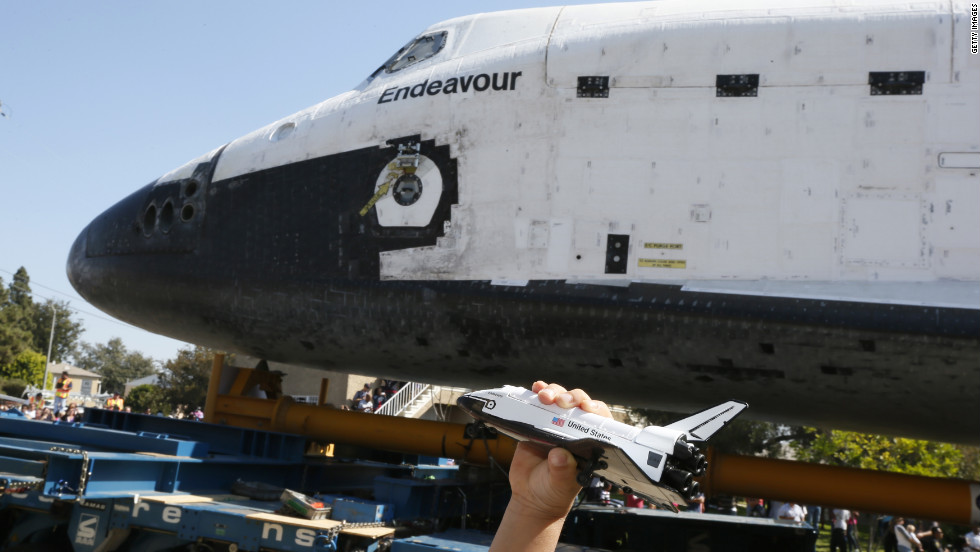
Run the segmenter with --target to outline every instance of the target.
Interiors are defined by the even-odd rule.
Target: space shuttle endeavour
[[[408,41],[353,89],[232,140],[150,181],[106,210],[79,233],[68,259],[69,280],[86,300],[121,320],[170,337],[273,361],[406,380],[490,389],[531,374],[639,406],[691,412],[736,396],[754,405],[750,416],[775,421],[977,444],[980,433],[980,58],[971,39],[971,3],[960,0],[664,0],[479,14],[435,23]]]

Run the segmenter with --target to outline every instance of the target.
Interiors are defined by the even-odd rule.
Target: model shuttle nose
[[[469,414],[475,416],[479,413],[483,413],[483,408],[485,404],[485,400],[473,396],[469,394],[461,396],[457,400],[457,405]]]

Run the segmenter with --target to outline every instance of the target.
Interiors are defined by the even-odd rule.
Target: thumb
[[[550,449],[548,456],[548,466],[552,489],[562,494],[567,496],[571,499],[575,497],[581,489],[581,487],[576,480],[578,469],[574,456],[568,450],[558,447]]]

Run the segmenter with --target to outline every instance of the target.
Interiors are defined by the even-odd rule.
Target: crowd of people
[[[51,406],[47,406],[44,402],[40,392],[36,396],[32,397],[24,404],[17,404],[6,401],[0,406],[0,411],[7,411],[14,410],[18,411],[25,417],[29,419],[54,422],[57,421],[72,423],[79,420],[82,409],[74,402],[68,404],[60,410],[56,410]]]
[[[41,393],[35,393],[25,404],[17,404],[7,401],[0,405],[0,411],[17,410],[26,418],[45,421],[54,421],[73,422],[77,420],[83,409],[74,402],[68,403],[69,396],[73,388],[69,370],[64,370],[54,383],[54,398],[52,406],[47,406]],[[191,411],[187,405],[178,405],[174,412],[167,416],[171,418],[203,421],[204,415],[201,406]],[[125,399],[120,393],[116,392],[107,398],[102,406],[103,409],[132,413],[132,407],[125,404]],[[148,407],[143,413],[149,415],[154,415]],[[163,411],[157,411],[156,416],[164,416]]]
[[[902,516],[883,516],[878,519],[875,529],[875,540],[885,552],[980,552],[980,526],[974,526],[967,534],[957,538],[948,538],[938,522],[929,522],[927,527],[921,524],[919,528]],[[830,552],[858,552],[862,550],[858,537],[859,512],[842,508],[827,510],[817,506],[808,507],[790,502],[777,506],[773,515],[771,503],[768,515],[762,499],[747,499],[746,515],[762,517],[774,517],[785,522],[808,523],[816,529],[818,534],[825,525],[829,524],[831,529]]]
[[[47,421],[58,421],[71,423],[79,420],[84,409],[75,402],[68,403],[60,410],[46,404],[41,393],[37,393],[24,403],[4,401],[0,404],[0,412],[15,410],[28,419]],[[174,412],[168,415],[169,418],[203,421],[204,415],[202,408],[198,407],[192,410],[186,405],[178,405]],[[132,408],[126,405],[124,399],[117,393],[105,400],[104,409],[130,413]],[[142,414],[154,415],[151,409],[147,408]],[[165,415],[161,410],[154,414],[161,417]]]
[[[808,523],[819,533],[825,526],[830,525],[830,552],[858,552],[862,550],[858,537],[859,512],[842,508],[826,509],[816,506],[805,506],[792,502],[781,503],[764,501],[763,499],[746,498],[746,515],[753,517],[769,517],[789,523]],[[884,516],[879,518],[875,530],[875,540],[884,552],[980,552],[980,526],[973,527],[971,531],[960,538],[947,538],[938,522],[929,522],[928,527],[918,528],[903,517]]]
[[[379,386],[373,389],[369,383],[365,383],[362,389],[356,392],[351,401],[351,409],[363,412],[375,412],[393,395],[399,390],[404,383],[399,381],[383,379],[379,381]]]

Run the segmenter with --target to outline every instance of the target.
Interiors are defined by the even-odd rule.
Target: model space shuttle
[[[704,442],[748,407],[747,403],[732,400],[702,411],[666,426],[635,427],[577,408],[568,409],[541,403],[536,393],[521,387],[505,386],[501,388],[471,392],[457,399],[458,405],[478,420],[518,440],[565,448],[576,457],[579,468],[578,482],[585,486],[594,475],[622,487],[625,493],[641,495],[661,508],[676,512],[676,504],[695,496],[700,490],[693,477],[703,475],[707,467],[706,458],[692,442]]]

